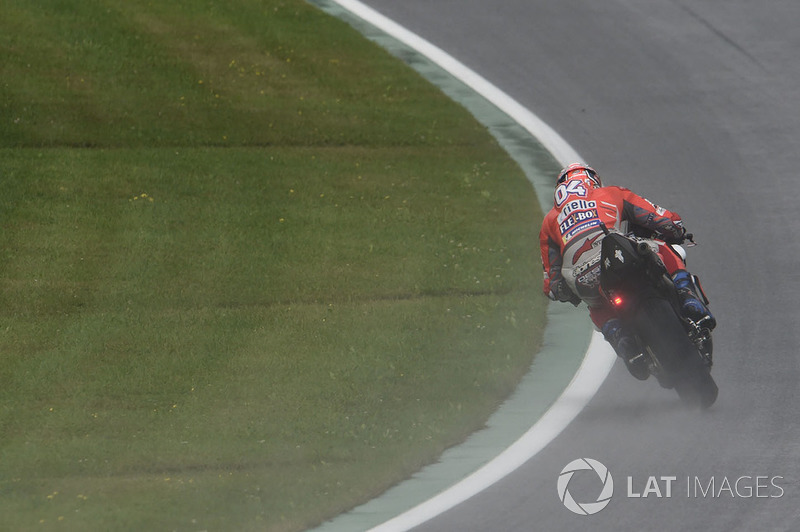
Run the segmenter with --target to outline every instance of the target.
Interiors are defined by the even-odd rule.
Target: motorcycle
[[[666,269],[648,239],[633,235],[608,232],[601,242],[601,269],[600,278],[601,292],[610,303],[625,326],[633,333],[642,357],[646,359],[650,372],[664,388],[675,390],[685,404],[707,408],[715,402],[719,389],[711,375],[713,343],[707,317],[696,322],[681,314],[678,293]],[[692,276],[693,289],[698,298],[708,305],[708,300],[696,276]],[[686,257],[682,247],[674,245],[675,250]],[[694,245],[693,235],[689,234],[685,238]]]

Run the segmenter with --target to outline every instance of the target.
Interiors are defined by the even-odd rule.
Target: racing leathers
[[[588,304],[593,323],[600,329],[614,316],[613,310],[600,293],[600,264],[601,242],[604,235],[603,224],[610,231],[627,232],[632,224],[644,228],[658,235],[658,254],[669,273],[673,275],[685,269],[684,262],[667,243],[682,241],[685,232],[679,215],[654,204],[626,188],[614,186],[594,187],[585,186],[579,181],[571,181],[557,189],[553,208],[546,214],[540,233],[540,243],[544,274],[544,293],[555,300],[578,302],[576,296]]]

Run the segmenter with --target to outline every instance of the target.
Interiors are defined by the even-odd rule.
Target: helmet
[[[582,163],[573,163],[561,170],[557,179],[556,185],[559,185],[567,181],[575,179],[580,179],[588,186],[595,188],[602,186],[600,178],[596,171],[592,168]]]

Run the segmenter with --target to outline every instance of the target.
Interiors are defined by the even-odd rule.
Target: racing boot
[[[694,284],[689,273],[685,270],[678,270],[672,277],[675,286],[681,303],[681,312],[686,317],[697,323],[705,319],[704,326],[711,330],[715,328],[716,324],[716,320],[710,312],[707,307],[697,296],[694,290]]]
[[[635,339],[625,332],[619,319],[613,318],[605,323],[602,328],[602,332],[605,338],[611,345],[614,349],[617,355],[622,358],[629,372],[638,380],[646,380],[650,374],[648,365],[646,359],[637,349]]]

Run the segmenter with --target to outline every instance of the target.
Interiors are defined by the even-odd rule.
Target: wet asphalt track
[[[715,376],[721,389],[718,403],[708,412],[686,411],[674,395],[652,382],[635,382],[618,363],[595,398],[560,436],[522,468],[479,495],[419,527],[424,531],[800,530],[800,368],[800,76],[800,3],[795,0],[602,0],[496,0],[366,0],[368,4],[438,46],[498,86],[553,127],[598,170],[606,182],[624,185],[681,214],[701,245],[689,251],[689,267],[701,276],[720,324],[715,335]],[[564,465],[583,456],[605,463],[615,480],[614,496],[607,507],[591,517],[572,514],[559,500],[555,482]],[[578,502],[591,502],[600,492],[600,481],[583,471],[570,482],[570,491]]]

